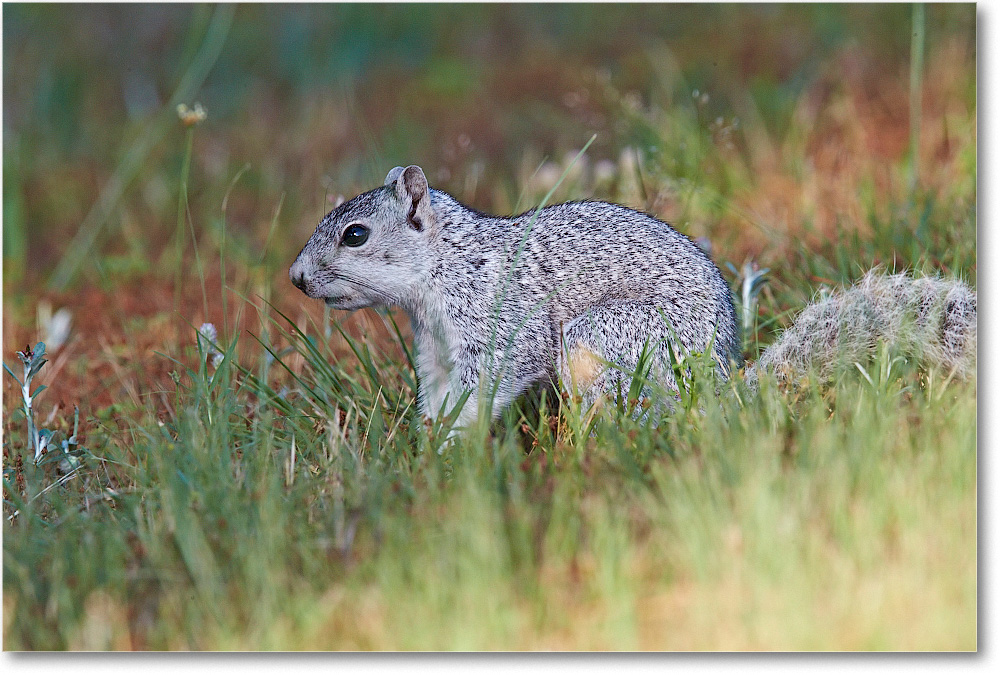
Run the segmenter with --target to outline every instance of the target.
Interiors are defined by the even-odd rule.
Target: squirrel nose
[[[296,260],[291,267],[289,271],[289,276],[292,283],[299,289],[304,292],[306,292],[306,282],[304,266],[299,260]]]

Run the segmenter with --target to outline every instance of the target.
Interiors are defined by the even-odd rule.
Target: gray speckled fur
[[[959,280],[870,271],[854,285],[810,303],[772,345],[765,350],[755,365],[746,370],[746,383],[756,390],[760,373],[771,373],[778,381],[793,382],[813,372],[823,379],[833,379],[847,370],[853,370],[856,363],[864,364],[876,354],[880,344],[889,345],[896,354],[915,359],[925,366],[936,367],[946,375],[967,379],[975,376],[977,359],[977,296],[975,291]]]
[[[410,317],[416,347],[420,410],[426,415],[435,416],[446,397],[453,403],[465,391],[474,392],[459,419],[467,424],[476,418],[475,394],[497,388],[492,411],[494,416],[526,389],[569,375],[565,356],[582,346],[627,370],[634,370],[644,343],[656,346],[656,376],[665,388],[677,389],[666,360],[665,340],[675,337],[681,352],[704,351],[711,345],[723,378],[740,358],[736,319],[729,289],[716,266],[695,244],[662,221],[619,205],[595,201],[569,202],[507,218],[487,215],[468,208],[444,192],[429,189],[420,167],[391,170],[384,186],[362,194],[336,208],[323,219],[289,271],[294,282],[311,297],[325,299],[330,306],[347,310],[376,305],[399,305]],[[622,374],[611,369],[592,382],[586,398],[592,399],[601,391],[614,395]],[[356,248],[340,244],[345,229],[355,222],[371,229],[368,241]]]

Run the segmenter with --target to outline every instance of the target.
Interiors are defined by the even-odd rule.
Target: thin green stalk
[[[652,206],[649,196],[646,190],[641,168],[642,156],[638,147],[634,148],[636,180],[639,188],[641,199],[643,200],[644,208],[650,210]]]
[[[175,271],[174,296],[174,312],[179,312],[183,272],[184,236],[184,221],[186,209],[188,189],[188,179],[193,148],[194,126],[187,128],[185,146],[185,152],[182,164],[180,183],[178,193],[177,220],[174,237],[175,247],[174,267]]]
[[[59,262],[48,283],[49,290],[61,291],[74,279],[80,267],[91,255],[93,247],[115,208],[155,145],[163,138],[171,124],[176,123],[176,108],[179,103],[191,98],[205,80],[219,57],[231,25],[236,5],[223,4],[218,6],[204,38],[201,48],[167,103],[147,130],[130,147],[106,184],[82,223],[74,238],[66,248],[67,252]]]
[[[29,389],[31,382],[27,375],[22,385],[22,390],[23,408],[27,423],[29,438],[32,444],[34,462],[37,464],[40,455],[39,440],[38,432],[33,419],[33,397]]]
[[[220,287],[220,292],[222,307],[222,323],[223,331],[222,335],[228,338],[229,334],[228,329],[228,311],[226,293],[227,278],[226,273],[226,224],[225,213],[223,213],[223,217],[221,221],[221,237],[219,247]]]
[[[220,246],[220,263],[221,285],[222,308],[223,318],[223,336],[229,336],[228,325],[226,271],[225,264],[226,258],[225,254],[226,242],[228,201],[231,194],[237,183],[245,172],[250,169],[250,164],[246,162],[241,168],[230,183],[222,202],[222,236]]]
[[[286,195],[283,191],[272,215],[272,219],[262,252],[257,264],[259,267],[265,263],[271,240],[276,229]]]
[[[923,81],[923,66],[925,47],[925,4],[914,4],[912,15],[911,50],[910,69],[910,147],[911,169],[910,183],[911,191],[915,188],[919,180],[919,144],[921,120],[922,89]]]
[[[23,188],[24,164],[19,140],[16,136],[11,140],[7,141],[3,159],[3,196],[2,215],[3,219],[2,244],[4,270],[10,282],[22,279],[28,261],[27,228],[25,217],[25,198]]]
[[[496,294],[493,313],[493,319],[489,341],[490,346],[486,372],[493,372],[493,355],[496,349],[498,337],[500,310],[514,276],[518,264],[531,232],[540,213],[548,203],[575,164],[585,153],[598,136],[594,134],[567,166],[560,177],[544,197],[534,211],[525,228],[518,246],[514,253],[510,267]],[[495,378],[493,389],[490,393],[491,401],[495,394],[501,378],[500,376]],[[515,330],[515,335],[523,326],[523,322]],[[509,346],[505,351],[505,360],[509,355]]]
[[[187,202],[185,198],[185,212],[190,230],[197,268],[199,276],[203,298],[204,318],[205,322],[209,320],[209,316],[205,278],[203,264],[201,260],[192,218],[187,207]],[[186,187],[185,189],[185,197],[186,195]]]

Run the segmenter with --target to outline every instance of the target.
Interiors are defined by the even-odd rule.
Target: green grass
[[[787,390],[765,380],[758,395],[696,375],[675,414],[641,421],[609,408],[589,418],[573,399],[521,400],[495,424],[448,442],[451,418],[420,419],[406,321],[398,313],[322,311],[288,284],[286,268],[331,200],[371,187],[395,164],[421,163],[434,184],[485,210],[514,212],[544,199],[607,198],[663,216],[688,235],[708,237],[721,269],[751,261],[770,268],[744,352],[752,359],[821,287],[849,283],[873,266],[956,275],[976,285],[976,113],[973,9],[928,6],[923,77],[909,68],[911,8],[902,6],[719,7],[463,8],[453,14],[359,5],[335,10],[238,7],[232,15],[207,7],[120,10],[126,26],[161,20],[165,37],[148,62],[141,31],[115,33],[114,50],[87,37],[108,20],[81,10],[4,6],[5,48],[27,54],[4,80],[4,358],[44,337],[34,317],[42,299],[73,308],[75,341],[51,351],[34,408],[37,424],[69,437],[78,403],[82,449],[61,469],[58,449],[35,467],[16,384],[4,375],[3,646],[9,649],[366,649],[973,650],[977,648],[977,386],[897,359],[890,348],[834,384],[807,381]],[[209,121],[192,130],[175,125],[172,104],[143,112],[114,106],[125,70],[108,54],[130,54],[162,94],[200,78]],[[920,83],[924,100],[919,134],[906,123],[911,78]],[[196,328],[213,320],[224,358],[216,370]],[[456,37],[475,30],[496,39],[466,44]],[[595,132],[598,137],[576,164],[569,162]],[[68,247],[82,221],[84,249]],[[720,43],[716,25],[732,25]]]
[[[282,375],[282,361],[183,370],[171,399],[177,417],[165,423],[139,415],[120,431],[92,436],[73,490],[51,489],[6,524],[4,559],[7,649],[306,649],[974,649],[976,645],[976,398],[974,385],[952,385],[898,364],[882,381],[851,377],[825,392],[813,387],[793,395],[765,386],[759,397],[705,394],[691,406],[652,425],[609,414],[599,417],[594,435],[575,433],[574,409],[540,417],[530,413],[490,437],[446,443],[447,419],[422,424],[414,414],[413,378],[406,363],[378,353],[374,345],[350,341],[359,358],[338,360],[313,328],[305,333],[289,332],[284,364],[301,359],[293,381]],[[24,462],[27,483],[34,489],[56,477]],[[890,364],[887,352],[871,372]],[[288,328],[278,316],[273,331]]]

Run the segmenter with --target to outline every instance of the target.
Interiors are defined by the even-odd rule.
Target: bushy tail
[[[857,284],[807,306],[778,340],[764,351],[756,365],[747,368],[746,383],[755,390],[760,372],[771,371],[779,380],[792,381],[809,372],[816,372],[826,380],[859,362],[865,362],[873,355],[879,343],[884,343],[896,352],[959,378],[975,376],[977,356],[977,307],[976,292],[963,282],[930,277],[914,278],[907,275],[870,271]]]

